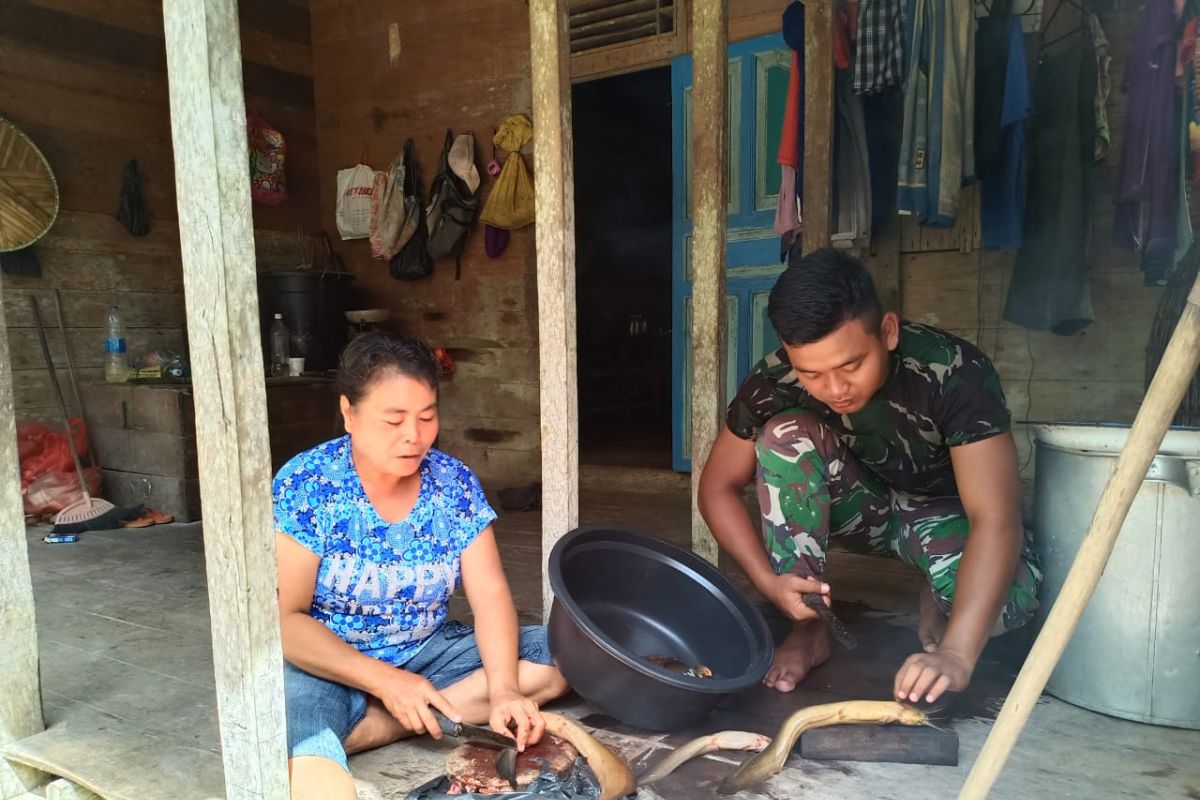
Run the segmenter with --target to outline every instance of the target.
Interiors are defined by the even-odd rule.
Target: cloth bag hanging
[[[519,150],[532,139],[533,132],[532,123],[526,115],[517,114],[505,118],[493,138],[493,143],[508,153],[500,173],[486,201],[480,216],[482,222],[495,228],[513,230],[533,223],[535,219],[535,202],[532,178]]]
[[[388,170],[375,173],[371,202],[373,207],[369,237],[373,259],[389,260],[405,246],[417,228],[420,210],[417,198],[405,192],[406,177],[412,144],[410,139],[393,160]]]

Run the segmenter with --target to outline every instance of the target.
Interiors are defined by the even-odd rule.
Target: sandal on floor
[[[165,514],[155,509],[147,509],[145,513],[140,516],[127,520],[123,524],[123,528],[143,528],[158,524],[166,524],[174,521],[174,516]]]

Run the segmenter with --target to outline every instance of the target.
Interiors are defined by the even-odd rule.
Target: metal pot
[[[1048,692],[1071,703],[1121,718],[1200,730],[1200,585],[1195,576],[1200,554],[1200,430],[1173,429],[1168,432],[1131,507],[1105,571],[1086,610],[1047,685]],[[1129,432],[1128,426],[1047,424],[1034,426],[1037,441],[1033,525],[1045,572],[1039,621],[1043,622],[1060,591],[1091,521],[1091,516]]]
[[[561,671],[579,694],[603,711],[628,724],[654,730],[677,730],[696,723],[725,696],[760,683],[773,659],[772,639],[762,614],[712,565],[687,551],[657,539],[630,531],[598,527],[582,528],[567,534],[554,546],[549,559],[549,579],[555,596],[549,620],[549,644]],[[712,670],[712,678],[689,677],[646,662],[645,656],[666,656],[690,665],[704,665]]]

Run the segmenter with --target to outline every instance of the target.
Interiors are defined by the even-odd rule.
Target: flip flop
[[[174,521],[174,517],[170,515],[164,514],[155,509],[147,509],[145,513],[135,518],[128,520],[123,523],[123,528],[143,528],[158,524],[166,524]]]

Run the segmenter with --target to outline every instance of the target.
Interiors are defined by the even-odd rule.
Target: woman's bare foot
[[[830,648],[827,628],[822,621],[796,622],[784,642],[775,649],[773,662],[764,680],[764,684],[781,692],[791,692],[810,670],[827,660]]]
[[[932,652],[936,651],[944,636],[947,626],[947,617],[942,611],[934,598],[930,587],[926,586],[921,589],[918,635],[925,652]]]

